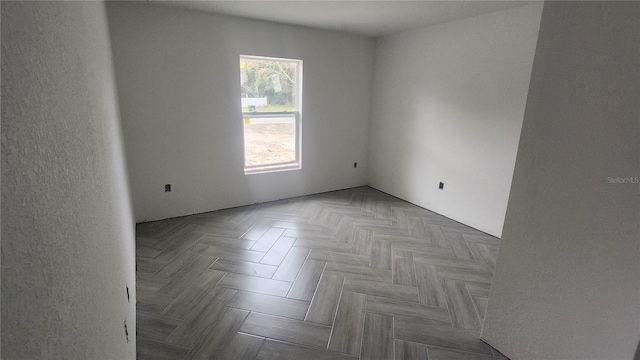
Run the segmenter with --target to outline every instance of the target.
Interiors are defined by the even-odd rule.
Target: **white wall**
[[[334,32],[242,19],[144,3],[112,3],[107,4],[122,118],[136,220],[141,221],[170,217],[366,184],[368,128],[374,45],[373,39]],[[270,56],[304,60],[302,123],[302,170],[245,176],[243,170],[243,127],[240,103],[239,54]],[[164,193],[165,183],[172,183],[172,192]]]
[[[512,359],[632,359],[640,338],[640,204],[639,200],[640,142],[640,2],[546,2],[543,14],[514,176],[501,245],[482,334],[483,339]]]
[[[2,79],[2,355],[2,359],[135,359],[135,318],[134,231],[122,147],[105,8],[102,3],[20,2],[1,2]],[[125,339],[124,321],[128,323],[129,343]],[[126,285],[130,288],[131,300],[127,302]]]
[[[542,5],[536,4],[387,36],[377,40],[370,147],[370,163],[369,180],[371,186],[496,236],[501,234],[523,116],[537,36]],[[439,181],[445,182],[444,190],[438,190]]]

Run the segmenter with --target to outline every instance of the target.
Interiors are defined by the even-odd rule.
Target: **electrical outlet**
[[[444,188],[444,184],[445,183],[441,182],[439,184],[439,189],[443,190]]]
[[[165,187],[165,192],[171,192],[171,184],[166,184]]]

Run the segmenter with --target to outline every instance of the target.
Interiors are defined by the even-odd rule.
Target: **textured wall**
[[[135,359],[135,310],[134,231],[123,155],[105,9],[102,3],[76,2],[2,2],[1,34],[2,46],[2,204],[2,359]],[[128,324],[129,342],[125,339],[124,321]],[[127,302],[126,285],[130,288],[131,300]]]
[[[640,155],[640,2],[546,2],[544,8],[506,220],[482,335],[483,339],[512,359],[632,359],[640,338],[640,203],[639,199]]]
[[[542,7],[541,3],[405,32],[378,39],[374,76],[374,93],[370,145],[370,184],[379,189],[496,236],[501,235],[525,105]],[[438,190],[438,183],[445,183],[444,190]]]
[[[340,33],[243,19],[145,3],[109,2],[107,6],[109,18],[118,90],[136,220],[140,221],[170,217],[366,184],[369,114],[374,46],[373,39]],[[243,126],[240,103],[239,54],[302,59],[304,63],[302,117],[302,170],[244,176]],[[171,182],[173,191],[165,194],[163,186]]]

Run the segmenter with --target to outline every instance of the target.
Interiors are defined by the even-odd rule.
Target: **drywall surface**
[[[107,6],[109,18],[120,105],[136,221],[142,221],[195,213],[366,184],[369,115],[374,46],[373,39],[339,33],[244,19],[145,3],[109,2]],[[240,100],[239,54],[303,59],[302,144],[302,170],[244,176],[243,129]],[[172,184],[172,192],[164,193],[164,184]]]
[[[370,185],[381,190],[496,236],[501,235],[526,100],[542,5],[536,4],[401,33],[377,39],[370,144]],[[444,182],[444,190],[438,190],[439,182]]]
[[[632,359],[640,338],[640,200],[640,150],[639,146],[640,104],[640,2],[545,2],[522,132],[501,245],[482,334],[483,339],[512,359]]]
[[[133,221],[126,177],[105,9],[103,3],[81,2],[1,2],[2,49],[1,70],[2,92],[2,231],[2,359],[135,359],[135,251]],[[129,340],[125,337],[124,321],[128,326]],[[132,298],[127,300],[126,285]]]

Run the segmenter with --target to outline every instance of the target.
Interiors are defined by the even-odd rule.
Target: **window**
[[[245,174],[300,169],[301,165],[300,149],[302,70],[302,60],[271,58],[240,55],[241,100],[244,128],[244,148]]]

